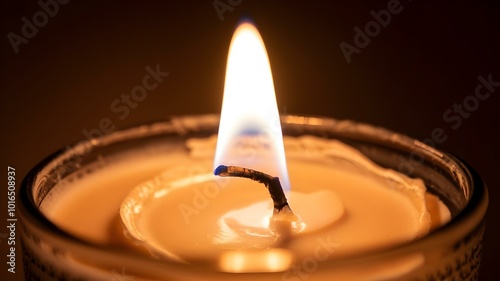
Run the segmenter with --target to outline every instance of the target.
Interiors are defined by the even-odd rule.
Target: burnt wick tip
[[[219,176],[223,176],[227,174],[228,172],[228,167],[224,165],[219,165],[214,171],[214,175]]]

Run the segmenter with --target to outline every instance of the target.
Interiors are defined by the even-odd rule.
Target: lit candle
[[[306,245],[323,235],[334,237],[339,249],[334,249],[338,255],[410,241],[428,232],[430,225],[430,217],[425,202],[425,188],[422,183],[405,178],[401,175],[377,167],[355,150],[333,141],[323,141],[313,138],[289,139],[308,153],[292,156],[287,160],[294,174],[311,176],[292,182],[298,191],[291,191],[271,71],[264,45],[256,29],[250,24],[244,23],[237,29],[231,43],[227,68],[224,98],[216,150],[201,139],[190,145],[193,152],[205,155],[198,161],[205,161],[205,165],[199,164],[198,173],[177,173],[173,176],[160,177],[140,186],[127,197],[121,210],[122,218],[131,236],[140,241],[155,254],[185,262],[201,260],[216,261],[228,251],[264,249],[282,247],[294,250],[293,256],[312,255],[311,248]],[[283,218],[290,221],[289,229],[273,229],[273,221],[282,213],[275,209],[273,214],[273,204],[263,186],[242,179],[216,180],[208,168],[211,158],[215,158],[213,167],[223,164],[233,164],[277,175],[291,200],[290,205],[299,218]],[[329,158],[344,159],[359,170],[355,173],[347,173],[344,167],[336,167]],[[268,271],[267,264],[257,268],[252,262],[252,270]],[[195,162],[178,168],[188,172]],[[387,177],[395,182],[392,186],[383,181]],[[212,187],[204,193],[196,193],[208,187]],[[314,153],[309,149],[318,149],[322,153]],[[352,207],[353,201],[359,201],[357,207]],[[202,208],[193,208],[197,201]],[[233,266],[223,264],[224,270]],[[303,236],[312,231],[315,235]],[[371,233],[359,238],[361,233]],[[439,217],[440,222],[448,219]]]
[[[449,210],[434,196],[426,193],[424,184],[420,181],[377,166],[361,153],[341,142],[313,137],[282,137],[271,72],[266,52],[260,35],[252,25],[245,23],[238,28],[232,41],[228,62],[223,106],[218,137],[188,140],[186,146],[189,152],[177,151],[146,157],[142,154],[133,154],[106,161],[105,166],[73,184],[71,192],[54,197],[53,205],[44,212],[52,221],[63,229],[77,236],[99,244],[116,244],[140,251],[140,247],[145,247],[157,258],[193,264],[200,262],[210,264],[222,271],[236,272],[285,271],[296,261],[315,253],[318,240],[329,245],[323,254],[329,258],[345,256],[408,242],[426,234],[431,226],[439,226],[450,218]],[[264,186],[246,179],[234,178],[219,178],[213,175],[213,168],[222,165],[236,165],[260,171],[279,178],[288,198],[288,203],[298,220],[292,219],[290,231],[273,228],[270,223],[273,219],[273,203]],[[121,235],[118,214],[121,205],[120,215],[130,242]],[[140,243],[137,250],[130,241]]]

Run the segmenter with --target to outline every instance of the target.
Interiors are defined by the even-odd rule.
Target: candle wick
[[[258,182],[264,184],[268,190],[273,201],[274,209],[275,214],[282,212],[288,212],[293,213],[288,203],[284,192],[278,177],[274,177],[265,173],[251,169],[242,167],[235,166],[231,166],[219,165],[214,171],[214,175],[225,177],[237,177],[248,178]]]
[[[305,225],[300,218],[294,214],[290,207],[278,177],[274,177],[265,173],[251,169],[235,166],[231,166],[219,165],[214,171],[214,175],[224,177],[237,177],[248,178],[264,184],[268,190],[272,198],[274,207],[273,214],[270,224],[271,229],[277,234],[277,239],[275,242],[275,247],[285,247],[291,242],[292,232],[299,232],[304,229]]]

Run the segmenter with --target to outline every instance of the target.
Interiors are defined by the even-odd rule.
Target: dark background
[[[23,16],[33,23],[33,15],[42,9],[36,1],[3,1],[0,8],[2,25],[1,54],[1,158],[3,170],[9,165],[16,168],[18,184],[30,168],[52,152],[84,138],[82,130],[98,129],[100,120],[108,117],[117,129],[174,115],[220,113],[227,50],[234,28],[243,16],[250,16],[257,25],[266,44],[273,71],[278,103],[281,113],[319,115],[361,121],[389,128],[421,140],[432,137],[431,131],[442,127],[447,139],[436,147],[454,153],[469,162],[482,176],[489,187],[490,201],[482,267],[482,280],[495,280],[498,265],[495,256],[500,250],[500,229],[497,223],[499,192],[499,123],[500,87],[458,121],[446,121],[442,115],[456,104],[470,101],[478,84],[477,77],[492,75],[492,80],[500,82],[498,5],[482,1],[455,1],[450,4],[427,0],[401,0],[402,11],[392,16],[389,24],[381,30],[359,54],[353,54],[351,64],[347,62],[339,46],[342,41],[352,45],[356,26],[363,29],[373,18],[369,11],[385,9],[390,1],[352,1],[348,3],[327,3],[323,1],[218,1],[235,7],[219,16],[211,1],[71,1],[65,5],[59,4],[59,11],[25,44],[20,44],[17,55],[8,38],[9,31],[22,36]],[[123,119],[109,107],[123,93],[129,94],[133,87],[142,84],[146,65],[156,66],[171,74]],[[5,228],[0,229],[1,265],[0,276],[7,274]],[[6,184],[2,184],[1,203],[2,222],[6,213]]]

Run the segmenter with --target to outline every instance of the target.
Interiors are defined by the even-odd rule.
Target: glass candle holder
[[[89,174],[106,166],[108,159],[132,152],[139,152],[145,156],[171,153],[185,149],[186,139],[208,137],[217,133],[219,122],[219,115],[202,115],[178,117],[114,132],[95,139],[85,140],[54,153],[31,170],[24,180],[19,192],[20,237],[22,242],[24,268],[26,280],[271,280],[478,280],[485,217],[488,201],[488,195],[485,185],[477,173],[468,164],[452,155],[438,150],[412,138],[378,127],[346,120],[299,116],[282,116],[283,135],[295,137],[309,135],[330,139],[337,139],[359,150],[377,164],[423,180],[429,192],[437,196],[444,202],[451,212],[451,220],[427,235],[407,243],[338,258],[316,259],[312,256],[296,260],[287,268],[271,272],[251,272],[229,273],[210,266],[186,264],[156,259],[129,249],[112,245],[102,245],[76,236],[62,229],[46,216],[46,210],[51,208],[51,199],[57,190],[71,190],[73,184]]]

